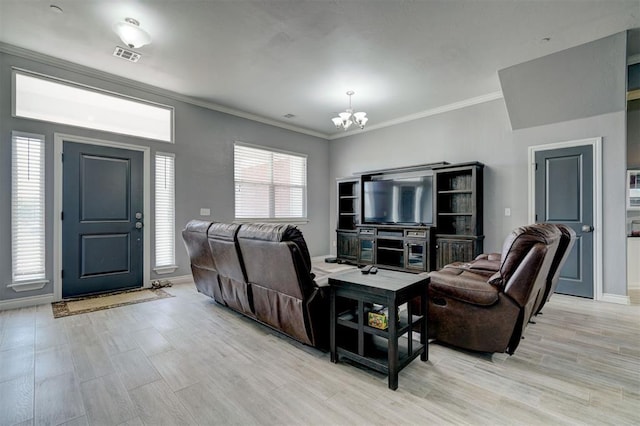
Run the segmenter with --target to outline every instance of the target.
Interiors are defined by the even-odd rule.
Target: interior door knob
[[[583,225],[581,229],[583,231],[581,232],[589,233],[593,231],[594,230],[593,226],[589,225]]]
[[[143,223],[141,222],[136,222],[135,227],[137,229],[141,229],[143,227]]]

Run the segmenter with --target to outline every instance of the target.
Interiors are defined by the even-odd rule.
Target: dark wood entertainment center
[[[337,179],[337,261],[359,265],[372,264],[383,268],[414,272],[432,271],[454,261],[468,262],[483,251],[483,164],[476,162],[458,164],[440,163],[368,172],[353,177]],[[408,200],[410,209],[414,207],[411,192],[406,198],[402,188],[423,184],[411,183],[420,178],[429,179],[432,199],[428,199],[431,211],[421,213],[427,218],[424,222],[402,223],[381,223],[387,219],[396,220]],[[397,178],[397,182],[389,181],[386,188],[393,193],[393,215],[384,210],[383,219],[367,218],[366,213],[373,209],[365,203],[367,182]],[[377,196],[374,188],[368,194],[369,199]],[[385,201],[389,204],[390,194],[383,194]]]

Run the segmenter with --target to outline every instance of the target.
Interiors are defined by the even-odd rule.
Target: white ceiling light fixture
[[[121,38],[122,42],[126,44],[130,48],[138,48],[151,43],[151,37],[147,32],[140,27],[140,23],[135,19],[127,17],[124,21],[114,24],[113,29],[117,35]]]
[[[349,96],[349,106],[345,112],[338,113],[338,117],[331,118],[337,129],[343,129],[346,131],[354,123],[363,130],[368,120],[365,112],[358,112],[354,113],[352,108],[351,97],[356,93],[353,91],[349,91],[345,93]]]

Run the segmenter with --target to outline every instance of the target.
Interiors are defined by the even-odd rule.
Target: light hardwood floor
[[[166,290],[177,297],[53,320],[50,305],[0,312],[0,425],[29,424],[43,425],[274,424],[489,424],[640,424],[640,306],[623,306],[555,295],[535,324],[528,326],[524,339],[514,356],[469,353],[431,343],[429,362],[414,361],[400,373],[398,391],[388,390],[386,377],[349,363],[331,364],[328,354],[296,343],[221,306],[195,291],[193,285],[183,284]]]

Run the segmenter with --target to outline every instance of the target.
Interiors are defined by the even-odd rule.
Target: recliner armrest
[[[484,253],[479,255],[475,258],[476,262],[478,260],[485,260],[492,261],[501,262],[501,253]]]
[[[499,289],[488,283],[486,275],[481,275],[465,270],[453,268],[446,268],[442,270],[429,273],[431,280],[429,287],[431,297],[431,292],[437,293],[442,296],[452,298],[463,302],[481,306],[491,306],[499,300]]]

